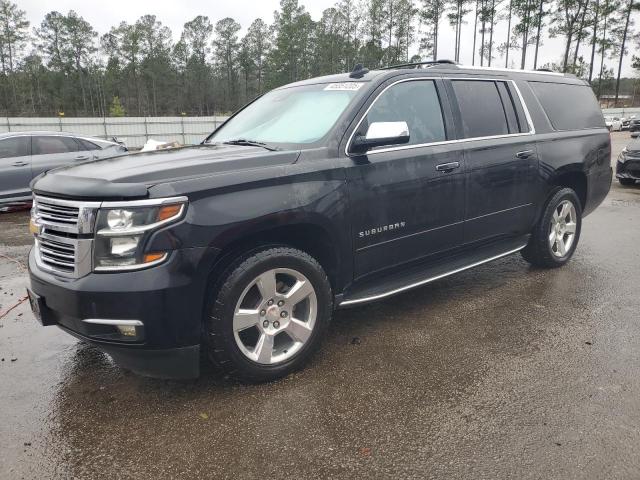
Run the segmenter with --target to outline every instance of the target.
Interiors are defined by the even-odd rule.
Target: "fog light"
[[[133,337],[137,335],[136,327],[131,325],[118,325],[117,327],[122,336],[126,336]]]

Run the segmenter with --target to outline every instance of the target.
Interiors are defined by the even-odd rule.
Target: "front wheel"
[[[581,204],[575,192],[569,188],[561,188],[556,191],[547,202],[545,209],[539,221],[533,229],[529,243],[522,251],[522,256],[530,263],[536,266],[547,268],[553,268],[561,266],[568,262],[575,251],[580,237],[582,218]]]
[[[232,376],[248,382],[265,382],[284,376],[300,368],[318,347],[330,321],[333,309],[331,286],[323,269],[314,258],[299,250],[287,247],[272,247],[252,252],[241,257],[226,270],[212,290],[208,315],[206,319],[206,341],[209,358]]]

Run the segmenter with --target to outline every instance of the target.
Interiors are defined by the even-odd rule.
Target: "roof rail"
[[[423,65],[429,66],[446,65],[456,66],[461,69],[470,70],[482,70],[502,72],[525,73],[536,73],[559,76],[564,76],[569,75],[562,73],[553,71],[548,69],[540,68],[535,70],[502,68],[483,66],[469,66],[454,62],[453,60],[441,59],[443,60],[428,61],[402,64],[382,67],[377,70],[388,70],[412,67],[416,68]]]
[[[437,59],[439,60],[431,61],[416,62],[394,65],[380,68],[380,70],[389,70],[402,68],[413,67],[417,67],[425,65],[437,65],[441,64],[448,65],[458,65],[458,63],[448,59]]]
[[[548,75],[561,76],[565,76],[565,74],[559,72],[549,71],[545,71],[540,69],[536,70],[522,69],[515,69],[495,67],[481,66],[469,66],[459,65],[460,69],[471,70],[480,70],[500,72],[519,73],[534,73]]]

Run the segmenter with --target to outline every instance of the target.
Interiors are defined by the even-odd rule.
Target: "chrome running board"
[[[403,286],[395,287],[389,290],[371,295],[344,300],[337,306],[342,307],[375,301],[384,298],[412,289],[443,278],[475,267],[515,253],[523,249],[527,245],[525,244],[513,249],[489,257],[458,268],[425,278],[421,280],[412,282]]]

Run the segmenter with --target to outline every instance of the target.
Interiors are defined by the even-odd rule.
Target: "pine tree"
[[[120,101],[120,97],[114,96],[111,103],[109,110],[109,116],[114,117],[124,117],[125,115],[125,110]]]
[[[425,56],[430,57],[435,61],[438,56],[438,42],[440,22],[446,7],[447,0],[421,0],[422,7],[419,11],[419,17],[425,26],[426,30],[420,40],[420,50]]]
[[[238,106],[237,91],[237,79],[238,53],[240,46],[238,36],[241,26],[234,19],[227,17],[217,22],[215,28],[215,35],[213,43],[216,67],[224,81],[225,86],[224,91],[224,101],[223,106],[227,111],[231,111]]]

